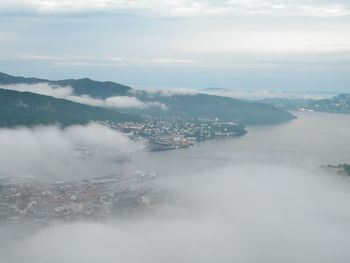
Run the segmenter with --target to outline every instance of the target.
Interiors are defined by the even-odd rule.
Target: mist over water
[[[350,116],[313,113],[298,113],[298,119],[276,126],[248,127],[248,134],[242,137],[210,141],[199,143],[188,150],[180,150],[152,153],[141,152],[134,154],[131,162],[125,163],[121,169],[138,169],[156,172],[163,188],[176,194],[177,198],[144,215],[106,222],[86,222],[52,225],[31,234],[17,235],[20,230],[0,227],[0,263],[36,262],[126,262],[267,262],[350,262],[348,246],[350,239],[350,183],[347,179],[327,173],[318,168],[321,164],[349,162],[350,136]]]
[[[141,165],[150,169],[156,169],[160,175],[174,175],[190,173],[211,168],[219,167],[224,164],[239,164],[246,162],[254,162],[259,161],[274,164],[282,164],[280,163],[292,164],[298,167],[317,167],[323,164],[349,162],[350,136],[350,116],[348,115],[307,112],[301,113],[293,112],[298,118],[283,124],[270,126],[247,126],[248,133],[242,137],[205,141],[197,144],[189,149],[165,152],[157,152],[150,155],[141,153],[140,156],[135,156],[134,161],[131,165],[136,166]]]

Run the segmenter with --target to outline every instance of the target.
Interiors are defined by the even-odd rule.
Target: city
[[[234,122],[221,122],[217,119],[213,120],[208,119],[188,120],[183,120],[180,118],[172,118],[170,117],[164,118],[152,116],[144,116],[144,122],[121,122],[117,123],[108,121],[103,121],[99,123],[122,132],[131,138],[136,139],[146,139],[147,146],[146,150],[153,151],[169,150],[172,149],[187,148],[194,144],[195,142],[217,138],[240,136],[246,133],[244,126]]]
[[[78,180],[56,182],[52,183],[38,182],[32,177],[0,178],[0,217],[2,222],[30,222],[32,226],[42,226],[54,220],[68,221],[85,220],[96,220],[115,215],[124,215],[148,206],[152,204],[156,199],[154,194],[157,187],[155,180],[155,174],[139,171],[129,175],[112,175],[94,178]]]

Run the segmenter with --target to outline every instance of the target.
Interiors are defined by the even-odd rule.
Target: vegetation
[[[160,94],[150,94],[142,91],[134,92],[132,88],[112,82],[106,82],[94,81],[86,78],[76,80],[72,79],[57,81],[53,81],[42,79],[17,77],[11,76],[0,72],[0,84],[15,84],[22,83],[33,84],[41,82],[46,82],[54,85],[69,86],[73,87],[75,95],[87,94],[94,98],[106,98],[112,96],[135,96],[140,100],[144,102],[152,102],[156,101],[166,105],[167,111],[158,107],[150,107],[143,109],[127,109],[129,114],[161,116],[168,117],[179,117],[185,120],[201,118],[214,119],[218,118],[221,121],[232,121],[240,123],[244,125],[256,125],[275,124],[295,118],[292,114],[272,106],[257,102],[250,102],[224,97],[204,94],[164,96]]]
[[[96,98],[104,98],[112,96],[119,96],[126,95],[131,89],[130,87],[126,86],[116,83],[108,81],[104,82],[96,81],[86,78],[82,79],[71,79],[55,81],[48,80],[44,79],[32,78],[28,78],[13,76],[0,72],[0,84],[6,85],[11,84],[18,84],[22,83],[29,84],[43,83],[48,83],[53,85],[66,86],[70,86],[74,89],[74,93],[77,95],[86,94]]]
[[[278,99],[280,98],[272,99],[267,99],[261,100],[261,102],[272,105],[281,109],[286,110],[294,110],[303,109],[320,112],[335,113],[339,113],[350,114],[350,94],[340,94],[331,98],[319,100],[307,99]]]
[[[275,124],[295,118],[293,115],[285,111],[272,106],[256,102],[248,102],[236,99],[204,94],[163,96],[157,95],[150,97],[145,94],[137,96],[142,101],[155,100],[164,104],[167,106],[168,110],[160,110],[156,108],[150,108],[143,111],[150,115],[169,116],[177,116],[186,119],[193,119],[200,118],[215,119],[217,118],[221,121],[232,121],[240,123],[244,125],[256,125]],[[133,111],[133,113],[137,113],[139,111]]]
[[[345,164],[333,165],[328,165],[325,167],[329,170],[336,172],[338,174],[343,175],[350,176],[350,164],[347,164],[343,163]]]
[[[350,94],[340,94],[330,99],[316,100],[310,101],[306,106],[307,109],[311,109],[315,111],[333,113],[343,113],[350,114]]]
[[[26,92],[22,92],[0,89],[0,127],[12,127],[20,125],[31,126],[41,124],[51,124],[58,123],[64,126],[75,124],[85,124],[91,121],[99,121],[108,120],[117,122],[120,121],[142,121],[140,117],[121,113],[102,108],[85,105],[76,103],[62,99],[57,99],[52,97]]]

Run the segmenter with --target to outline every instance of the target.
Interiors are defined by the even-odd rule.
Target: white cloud
[[[147,107],[147,105],[136,98],[135,97],[123,96],[116,96],[114,97],[110,97],[105,100],[105,102],[106,106],[110,107],[127,108],[133,107],[134,108],[143,108]]]
[[[330,98],[338,94],[333,93],[326,93],[328,94],[320,93],[290,93],[274,91],[264,90],[252,90],[248,91],[242,90],[232,90],[228,89],[226,90],[222,90],[212,91],[202,90],[199,92],[213,95],[242,99],[250,99],[254,100],[259,99],[278,98],[293,99],[321,99]]]
[[[346,262],[350,255],[348,244],[350,233],[348,219],[350,215],[350,209],[347,205],[350,199],[348,182],[332,177],[328,177],[320,172],[302,168],[291,160],[289,165],[247,161],[237,164],[228,164],[188,174],[182,177],[178,175],[169,180],[168,184],[177,183],[170,188],[176,193],[177,199],[169,203],[157,206],[157,211],[146,216],[139,215],[135,218],[102,223],[82,222],[48,226],[18,240],[9,234],[2,227],[0,236],[4,245],[0,247],[1,256],[10,263],[20,263],[30,258],[35,263],[84,262],[88,263],[103,262],[146,263],[211,262],[258,262],[311,263]]]
[[[155,101],[156,102],[143,102],[136,98],[137,97],[125,96],[115,96],[109,97],[105,99],[95,99],[88,95],[83,95],[79,96],[69,96],[65,98],[74,102],[85,104],[93,106],[103,107],[110,108],[119,108],[117,109],[133,108],[142,109],[150,107],[157,107],[163,110],[167,109],[166,105]]]
[[[134,93],[145,91],[150,97],[159,96],[169,97],[179,95],[190,95],[205,94],[226,97],[241,99],[250,99],[254,100],[258,99],[275,98],[298,99],[321,99],[330,98],[337,95],[336,93],[296,93],[278,91],[264,90],[265,89],[257,90],[246,90],[217,88],[205,90],[207,89],[176,88],[169,88],[165,87],[161,88],[147,87],[138,87],[139,91],[135,88]]]
[[[153,102],[143,102],[136,98],[137,97],[125,96],[115,96],[109,97],[103,100],[101,99],[96,99],[91,97],[87,95],[83,95],[81,96],[70,96],[65,99],[67,99],[72,101],[89,105],[94,106],[123,109],[129,108],[133,108],[142,109],[150,107],[157,107],[163,110],[167,109],[166,105],[155,101]]]
[[[347,262],[350,256],[348,246],[350,238],[349,220],[350,216],[350,185],[348,179],[321,170],[317,166],[330,160],[347,160],[349,144],[349,116],[320,114],[315,117],[308,115],[295,121],[274,127],[251,127],[247,137],[204,143],[192,150],[158,154],[142,153],[131,166],[144,162],[153,169],[163,167],[164,174],[157,174],[162,183],[161,188],[167,195],[166,201],[155,206],[146,213],[110,221],[51,224],[28,232],[28,224],[0,226],[0,262],[11,263],[21,263],[29,260],[36,263],[64,263],[79,262],[168,263],[257,262],[312,263]],[[111,135],[109,130],[84,128],[80,127],[69,132],[45,128],[36,129],[34,133],[27,129],[0,131],[0,150],[0,169],[16,169],[28,161],[24,158],[39,160],[40,167],[35,161],[30,168],[44,169],[63,157],[62,165],[50,170],[64,175],[71,162],[71,145],[88,145],[102,154],[107,150],[117,151],[122,144]],[[31,156],[40,152],[40,156]],[[85,169],[84,164],[78,169]],[[15,154],[9,154],[13,149]]]
[[[105,99],[97,99],[85,94],[78,96],[74,94],[74,91],[70,86],[64,87],[56,85],[52,85],[48,83],[38,83],[36,84],[22,84],[0,85],[0,88],[11,90],[14,90],[22,92],[26,91],[43,95],[51,96],[57,98],[66,99],[78,103],[94,106],[112,108],[137,108],[141,109],[149,107],[157,107],[163,110],[167,110],[166,105],[155,101],[153,102],[143,102],[139,100],[135,97],[127,96],[117,96],[109,97]]]
[[[297,0],[293,1],[285,0],[280,1],[272,0],[224,0],[220,1],[210,0],[175,0],[171,1],[159,0],[75,0],[68,1],[53,0],[3,0],[0,4],[0,10],[3,12],[15,12],[22,11],[42,13],[62,13],[77,12],[100,11],[115,11],[124,12],[129,11],[140,12],[144,12],[155,15],[170,16],[192,16],[215,15],[246,14],[266,14],[289,15],[302,15],[307,16],[330,17],[345,16],[350,14],[349,2],[345,1],[332,1],[328,0],[322,1],[311,1]]]
[[[90,67],[108,67],[131,66],[147,66],[172,65],[181,66],[192,65],[198,63],[196,60],[190,59],[163,58],[144,58],[122,57],[111,57],[113,58],[108,58],[96,60],[97,59],[91,59],[91,61],[85,61],[89,58],[85,58],[84,60],[76,60],[72,59],[69,61],[62,61],[64,59],[60,59],[61,61],[54,61],[50,64],[58,66],[67,66]],[[41,56],[37,56],[37,59],[45,59],[47,57],[41,58]],[[31,58],[33,56],[28,56]],[[35,59],[35,56],[32,58]],[[54,60],[56,59],[51,59]]]
[[[59,60],[62,58],[53,56],[36,55],[30,55],[30,54],[28,55],[21,55],[17,57],[18,59],[31,60]]]
[[[147,92],[149,96],[160,96],[169,97],[177,95],[195,95],[199,93],[200,91],[196,89],[188,88],[170,88],[164,87],[166,88],[147,87],[139,87],[137,88],[141,90],[141,92],[143,91]],[[139,92],[136,90],[134,90],[135,93]]]
[[[0,31],[0,40],[3,42],[5,42],[14,38],[13,35],[13,33],[5,32]]]
[[[114,66],[137,65],[178,65],[195,64],[199,62],[193,59],[181,58],[159,57],[154,58],[132,57],[107,57],[103,58],[89,57],[88,56],[82,57],[63,57],[42,55],[32,54],[26,54],[24,55],[19,55],[15,58],[26,60],[43,60],[52,61],[51,65],[74,66]],[[0,36],[1,38],[1,31]]]
[[[161,64],[192,64],[197,63],[197,61],[190,59],[180,59],[162,58],[158,58],[160,59],[156,59],[148,60],[152,63]]]
[[[65,99],[78,103],[89,105],[92,106],[103,107],[107,106],[105,104],[105,101],[101,99],[97,99],[90,97],[92,96],[86,95],[77,96],[73,95],[68,95],[70,96],[65,97]]]
[[[116,63],[96,62],[76,61],[63,61],[61,62],[52,62],[51,65],[57,66],[82,67],[118,67],[123,65],[121,64]]]
[[[280,29],[277,28],[269,30],[243,29],[235,28],[221,28],[213,32],[209,36],[206,32],[194,34],[186,40],[192,44],[187,48],[194,54],[198,53],[202,54],[209,53],[248,53],[252,52],[263,53],[280,54],[285,52],[289,53],[304,52],[311,54],[316,54],[320,52],[350,51],[350,36],[344,33],[343,28],[335,28],[330,32],[326,30],[320,29],[319,30],[303,28],[293,29]]]
[[[38,179],[51,180],[68,179],[90,177],[117,172],[120,165],[117,161],[122,161],[130,158],[131,154],[138,150],[138,146],[120,133],[103,126],[96,124],[91,124],[84,126],[72,126],[64,129],[54,126],[45,126],[33,128],[0,129],[0,172],[1,176],[26,176],[31,175]]]
[[[70,87],[64,87],[55,85],[51,85],[47,83],[39,83],[35,84],[18,84],[4,85],[0,85],[0,88],[4,89],[20,91],[21,92],[30,92],[54,97],[59,98],[66,98],[72,94],[73,94],[73,89]]]

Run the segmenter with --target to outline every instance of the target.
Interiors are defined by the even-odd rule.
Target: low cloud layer
[[[48,96],[51,96],[57,98],[66,98],[70,96],[72,96],[73,92],[74,92],[72,88],[68,86],[64,87],[53,85],[47,84],[49,83],[26,84],[22,84],[0,85],[0,88],[5,89],[18,91],[23,92],[30,92]]]
[[[289,164],[277,165],[253,161],[245,161],[238,165],[229,164],[181,176],[169,181],[169,187],[179,195],[176,202],[159,207],[157,212],[147,216],[125,221],[98,223],[74,223],[47,227],[20,241],[13,241],[11,237],[7,237],[5,229],[0,229],[2,236],[7,242],[1,250],[2,263],[19,263],[29,258],[35,263],[84,262],[90,263],[99,262],[123,262],[127,263],[142,262],[148,263],[165,262],[173,263],[184,262],[260,262],[311,263],[346,262],[350,256],[348,249],[350,209],[347,204],[350,200],[350,186],[347,181],[326,175],[319,171]]]
[[[74,95],[74,90],[69,86],[64,87],[56,85],[51,85],[48,83],[38,83],[36,84],[22,84],[0,85],[0,88],[4,89],[20,91],[21,92],[30,92],[62,99],[66,99],[75,102],[92,106],[104,107],[109,108],[136,108],[141,109],[149,107],[157,107],[163,110],[166,110],[166,106],[158,102],[143,102],[139,100],[135,97],[127,96],[117,96],[109,97],[105,99],[97,99],[85,94],[80,96]]]
[[[86,222],[55,224],[24,234],[19,227],[0,226],[0,263],[21,263],[29,260],[36,263],[75,263],[79,262],[90,263],[100,262],[147,263],[169,262],[200,263],[225,262],[311,263],[348,262],[350,255],[348,247],[350,240],[350,180],[317,168],[321,164],[328,164],[324,160],[342,160],[348,156],[349,136],[349,115],[299,114],[299,118],[283,125],[250,129],[246,137],[201,143],[186,151],[173,151],[158,153],[141,153],[131,165],[135,168],[145,166],[155,168],[160,165],[164,166],[163,173],[157,173],[161,188],[174,197],[144,214],[129,218],[100,222]],[[68,145],[91,147],[102,156],[101,160],[109,159],[115,150],[128,149],[129,142],[119,134],[100,126],[92,124],[86,127],[79,126],[64,130],[58,130],[54,127],[34,129],[4,130],[0,133],[1,157],[0,169],[7,166],[16,169],[39,151],[41,155],[33,159],[41,161],[40,165],[34,162],[32,166],[50,165],[58,159],[71,155],[73,147]],[[71,162],[65,157],[65,162],[56,168],[63,174]],[[91,168],[90,163],[81,161],[79,169],[85,169]],[[25,156],[24,149],[31,149]]]
[[[195,95],[199,93],[200,93],[200,91],[196,89],[186,88],[161,88],[147,87],[141,88],[143,87],[137,89],[143,89],[141,90],[147,92],[149,96],[158,96],[169,97],[179,95]],[[133,90],[136,94],[140,91],[137,90]]]
[[[201,90],[200,93],[205,93],[210,95],[214,95],[234,98],[243,99],[250,99],[254,100],[265,99],[277,98],[290,99],[323,99],[332,97],[338,95],[335,93],[290,93],[274,91],[264,90],[253,90],[247,91],[241,90],[219,89],[217,90]]]
[[[41,0],[5,0],[0,6],[0,12],[22,11],[26,12],[43,13],[57,13],[90,12],[113,11],[120,12],[153,13],[154,15],[167,16],[198,16],[240,14],[275,14],[292,15],[330,17],[344,16],[350,14],[348,2],[340,0],[334,1],[327,0],[321,1],[308,1],[298,0],[292,1],[285,0],[281,1],[267,0],[261,0],[249,1],[239,0],[234,1],[227,0],[223,1],[207,0],[200,1],[198,0],[179,0],[171,1],[151,0],[121,1],[99,0],[87,0],[83,1],[77,0],[68,1],[50,0],[43,1]]]
[[[146,87],[142,89],[147,92],[151,96],[160,96],[169,97],[177,95],[190,95],[205,94],[226,97],[242,99],[250,99],[254,100],[274,98],[297,99],[323,99],[332,97],[338,94],[334,93],[316,93],[318,92],[310,93],[294,93],[278,91],[260,90],[242,90],[236,89],[214,88],[203,89],[181,88],[154,88]],[[137,94],[137,90],[134,92]]]
[[[118,174],[121,163],[129,160],[132,154],[139,149],[139,146],[120,133],[103,126],[92,123],[86,126],[72,126],[64,129],[54,126],[39,126],[35,128],[0,129],[0,176],[11,177],[32,176],[37,179],[46,180],[73,179],[87,177],[94,177],[109,174]]]
[[[26,91],[54,97],[70,100],[74,102],[100,107],[121,108],[137,108],[141,109],[149,107],[157,107],[163,110],[167,110],[167,106],[156,101],[152,102],[143,102],[132,96],[116,96],[107,98],[103,100],[94,98],[88,95],[83,95],[79,96],[73,95],[74,90],[70,86],[65,87],[50,85],[47,83],[39,83],[37,84],[25,84],[5,85],[1,85],[0,88],[20,91],[22,92]],[[260,99],[275,98],[298,99],[323,99],[332,97],[338,94],[334,93],[296,93],[262,90],[243,90],[218,88],[210,89],[202,89],[204,90],[189,88],[167,88],[139,87],[137,88],[147,92],[151,96],[159,96],[170,97],[176,95],[195,95],[201,93],[212,95],[242,99]],[[134,89],[130,95],[137,94],[139,91]]]

